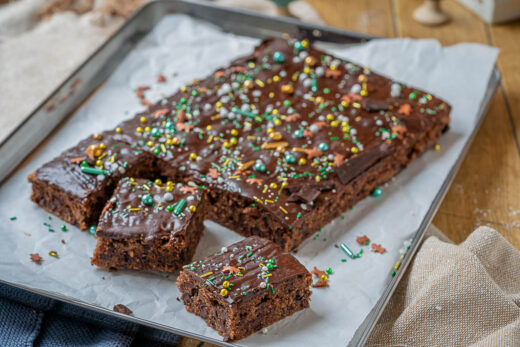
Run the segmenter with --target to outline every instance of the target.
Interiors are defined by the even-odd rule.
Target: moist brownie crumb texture
[[[182,294],[181,298],[187,310],[203,318],[207,324],[215,329],[227,340],[235,340],[243,338],[290,315],[309,306],[311,292],[309,288],[312,281],[310,273],[291,254],[283,252],[280,247],[268,240],[253,236],[225,248],[220,252],[203,260],[186,265],[177,280],[177,285]]]
[[[219,69],[206,79],[194,81],[172,96],[162,100],[145,111],[109,130],[89,137],[28,176],[33,185],[32,200],[64,220],[85,229],[96,223],[102,209],[118,182],[123,177],[158,177],[205,188],[207,196],[205,216],[246,236],[257,235],[272,240],[286,250],[293,249],[312,233],[325,225],[396,174],[418,155],[434,144],[448,125],[450,108],[445,102],[427,93],[393,81],[356,64],[338,59],[309,45],[306,40],[266,39],[248,56],[235,60],[226,68]]]
[[[190,262],[201,236],[203,228],[203,189],[176,184],[170,181],[163,183],[160,178],[153,181],[143,179],[123,178],[119,183],[112,197],[103,210],[99,222],[96,233],[97,243],[92,263],[100,267],[121,269],[152,270],[171,272],[179,270],[185,264]]]

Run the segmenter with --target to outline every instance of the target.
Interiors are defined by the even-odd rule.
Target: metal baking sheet
[[[311,26],[289,19],[276,19],[242,11],[234,11],[207,4],[196,3],[187,1],[158,1],[144,7],[111,39],[80,67],[47,101],[25,120],[23,124],[0,145],[1,174],[0,178],[5,178],[9,173],[24,157],[23,153],[30,153],[43,139],[50,132],[91,94],[110,74],[141,39],[152,30],[166,13],[186,13],[193,17],[210,22],[228,32],[255,37],[280,36],[286,33],[296,37],[306,37],[318,43],[337,44],[342,45],[360,43],[373,37],[345,32],[331,28]],[[360,345],[365,341],[409,262],[410,256],[403,263],[401,272],[388,283],[381,298],[351,341],[351,345]],[[453,178],[461,162],[461,156],[448,175],[413,239],[410,255],[415,253],[424,233]],[[224,344],[219,341],[142,319],[124,316],[125,319],[207,341]],[[110,314],[117,314],[109,310],[62,295],[25,286],[26,289],[69,302]],[[490,81],[487,94],[481,108],[479,117],[480,121],[499,80],[499,74],[495,71]],[[467,141],[463,153],[467,150],[471,141]],[[4,278],[2,281],[13,284]]]

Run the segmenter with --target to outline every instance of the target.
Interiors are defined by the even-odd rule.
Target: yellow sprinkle
[[[239,168],[240,171],[244,171],[246,170],[254,164],[256,162],[253,160],[248,162],[247,162],[241,165]]]
[[[264,142],[261,146],[262,149],[275,149],[279,147],[286,148],[284,147],[288,146],[288,142],[282,141],[280,142]]]
[[[360,108],[361,106],[359,103],[355,102],[352,104],[354,108]]]
[[[253,196],[254,199],[260,203],[264,204],[263,203],[263,201],[257,197],[255,196]]]
[[[241,177],[238,175],[234,176],[230,176],[227,178],[233,179],[237,179]]]
[[[266,274],[263,275],[264,278],[272,276],[272,274],[270,273]]]
[[[268,94],[269,98],[274,98],[275,94],[274,92],[271,92]]]
[[[206,273],[200,276],[202,277],[206,277],[212,274],[213,274],[213,272],[210,272]]]
[[[440,145],[438,144],[437,143],[434,147],[434,148],[436,151],[440,150]]]
[[[161,148],[164,153],[166,153],[166,148],[164,144],[161,144]]]
[[[276,74],[273,78],[274,83],[275,82],[279,82],[280,81],[280,77],[277,75]]]
[[[367,96],[368,94],[367,90],[361,90],[360,93],[361,96]]]
[[[210,143],[211,143],[211,142],[213,139],[213,135],[211,135],[208,139],[208,141],[206,142]]]
[[[211,120],[216,120],[220,118],[220,114],[218,114],[213,116],[212,115]]]
[[[279,207],[281,211],[282,210],[285,214],[288,214],[288,211],[281,206]]]
[[[228,157],[224,163],[223,164],[224,166],[228,166],[226,165],[232,160]]]
[[[359,151],[357,147],[352,147],[351,150],[352,153],[358,153],[358,151]]]
[[[270,188],[266,185],[263,190],[263,193],[268,192],[266,191]]]
[[[102,155],[98,157],[99,160],[103,158],[107,155],[107,153],[103,153]]]
[[[261,87],[264,87],[265,86],[264,82],[258,79],[254,81],[256,82],[255,83]]]
[[[139,208],[130,208],[129,211],[138,211],[141,209]]]
[[[147,185],[143,185],[142,188],[146,190],[150,190],[150,189]]]
[[[274,183],[272,183],[268,186],[272,189],[277,189],[277,184],[273,182]]]
[[[399,261],[395,264],[394,269],[397,270],[398,270],[401,264],[401,261]]]
[[[274,201],[272,200],[266,199],[265,202],[270,203],[274,203]]]

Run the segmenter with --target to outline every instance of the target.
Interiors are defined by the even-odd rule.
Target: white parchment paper
[[[237,57],[251,52],[258,40],[224,33],[209,24],[194,20],[184,15],[168,15],[138,46],[122,63],[98,92],[22,167],[0,189],[0,279],[56,293],[107,308],[120,303],[129,307],[137,317],[220,340],[219,336],[198,317],[186,312],[179,300],[174,276],[122,271],[110,273],[91,266],[90,261],[96,241],[89,233],[68,225],[65,233],[59,229],[64,223],[29,201],[31,188],[26,179],[28,174],[83,138],[101,130],[110,128],[143,109],[133,92],[139,85],[153,85],[146,98],[156,100],[163,94],[168,95],[195,78],[202,78]],[[413,235],[476,124],[479,105],[484,95],[497,53],[497,49],[475,44],[464,44],[443,48],[434,40],[379,40],[360,46],[331,50],[334,54],[368,66],[395,79],[429,91],[447,100],[453,107],[451,129],[440,141],[441,151],[428,151],[383,188],[383,197],[367,198],[341,218],[330,223],[316,239],[310,238],[299,247],[296,257],[311,270],[314,265],[321,269],[332,267],[334,274],[330,276],[330,288],[314,288],[310,308],[272,326],[266,334],[257,333],[237,344],[251,346],[269,345],[284,346],[319,345],[344,346],[379,298],[390,277],[390,272],[398,258],[404,241]],[[194,257],[198,259],[242,238],[238,234],[206,221],[206,231]],[[366,246],[362,259],[342,261],[346,257],[334,244],[344,242],[357,252],[356,236],[367,234],[374,243],[382,244],[389,252],[383,255],[370,252]],[[29,253],[39,253],[43,258],[42,266],[31,263]],[[167,83],[158,84],[154,81],[160,72],[167,77]],[[48,256],[50,250],[58,251],[59,259]],[[49,233],[47,223],[56,231]]]

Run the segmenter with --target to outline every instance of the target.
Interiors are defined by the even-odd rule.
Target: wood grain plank
[[[500,53],[498,59],[498,64],[499,68],[502,73],[502,82],[506,95],[508,109],[515,132],[516,144],[520,154],[520,20],[513,23],[491,26],[489,28],[491,43],[500,49]]]
[[[358,1],[336,0],[304,0],[311,5],[328,25],[344,29],[366,33],[378,36],[391,37],[395,37],[391,7],[391,0],[368,0]]]
[[[494,97],[489,111],[456,177],[433,222],[437,226],[449,237],[455,241],[462,241],[478,225],[488,225],[498,229],[507,240],[520,250],[520,180],[520,161],[507,112],[502,91],[498,91]]]
[[[413,11],[422,4],[424,0],[394,0],[395,13],[397,24],[398,36],[402,37],[421,38],[434,38],[440,41],[444,45],[450,45],[462,42],[472,42],[487,43],[488,41],[486,30],[486,25],[475,15],[460,4],[452,0],[448,0],[442,1],[443,8],[448,12],[451,17],[451,21],[444,25],[436,27],[425,26],[416,22],[412,17]]]

